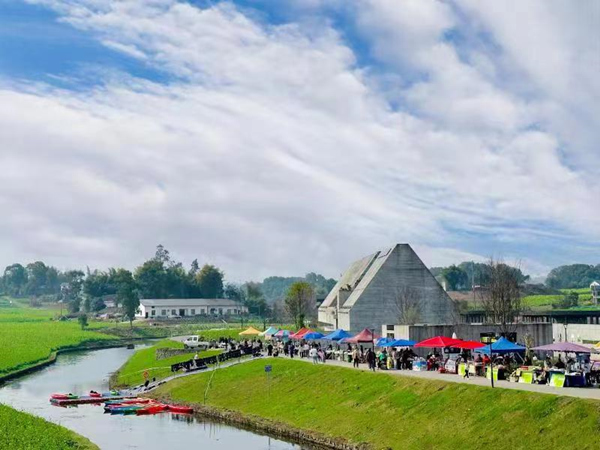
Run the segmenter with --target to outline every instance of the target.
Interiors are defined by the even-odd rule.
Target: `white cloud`
[[[396,68],[427,75],[401,92],[409,113],[391,110],[384,92],[377,91],[337,32],[329,27],[305,33],[301,25],[271,26],[254,21],[228,3],[202,9],[172,0],[80,1],[38,0],[61,13],[62,20],[96,35],[100,41],[177,77],[165,85],[123,76],[109,78],[104,87],[69,91],[42,86],[12,85],[0,90],[0,166],[0,204],[11,216],[0,223],[0,242],[7,249],[2,262],[40,257],[61,265],[134,265],[150,254],[155,243],[163,243],[184,261],[197,258],[219,264],[235,279],[318,270],[334,276],[353,258],[396,242],[410,242],[425,250],[430,265],[446,264],[453,256],[477,259],[473,252],[448,247],[446,225],[510,238],[544,236],[544,222],[580,237],[600,238],[600,214],[590,206],[600,194],[600,187],[585,182],[587,176],[562,164],[560,140],[549,130],[531,130],[539,114],[528,101],[494,83],[488,61],[474,66],[462,61],[453,45],[443,40],[444,32],[459,22],[451,8],[443,2],[404,2],[396,11],[395,2],[368,0],[358,20],[365,34],[372,37],[377,54]],[[504,227],[507,221],[520,227]]]

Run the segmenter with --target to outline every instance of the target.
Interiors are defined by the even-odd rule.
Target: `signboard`
[[[268,373],[272,372],[272,366],[270,365],[265,365],[265,368],[264,369],[266,373]]]
[[[564,387],[565,381],[565,374],[553,373],[550,380],[550,384],[555,387]]]
[[[495,366],[493,369],[493,373],[494,381],[497,381],[498,379],[498,370]],[[488,366],[486,369],[486,378],[489,379],[490,379],[490,369]]]
[[[522,371],[521,374],[519,378],[519,382],[522,383],[532,384],[533,382],[533,372]]]
[[[467,369],[467,367],[465,363],[460,363],[458,367],[458,375],[463,376],[465,376]]]

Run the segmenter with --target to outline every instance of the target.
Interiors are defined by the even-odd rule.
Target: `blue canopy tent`
[[[526,349],[526,347],[516,344],[510,341],[504,337],[502,337],[491,345],[491,349],[492,353],[499,354],[515,352],[524,352]],[[486,346],[473,351],[480,353],[489,354],[490,350],[490,346],[486,344]]]
[[[410,347],[415,346],[416,342],[410,340],[400,339],[398,340],[393,340],[387,343],[381,346],[385,347]]]
[[[318,332],[310,332],[312,333],[308,333],[303,336],[303,339],[308,340],[316,340],[323,339],[324,337],[324,335]]]
[[[352,337],[352,334],[349,333],[342,329],[338,329],[322,338],[326,340],[339,341],[342,339]]]
[[[389,343],[393,341],[393,339],[386,337],[382,337],[376,340],[375,345],[377,347],[382,347]]]

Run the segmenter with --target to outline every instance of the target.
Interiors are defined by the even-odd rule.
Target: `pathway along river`
[[[71,392],[77,394],[86,394],[91,389],[107,392],[109,373],[117,370],[135,351],[122,348],[109,349],[65,354],[59,356],[56,363],[39,371],[8,383],[0,388],[0,402],[41,417],[70,429],[90,439],[102,449],[130,449],[161,450],[173,448],[199,448],[221,450],[243,449],[248,450],[297,450],[311,448],[293,444],[207,420],[199,420],[190,416],[165,413],[152,416],[118,415],[104,414],[102,406],[88,405],[66,408],[52,406],[49,402],[50,394],[57,392]]]

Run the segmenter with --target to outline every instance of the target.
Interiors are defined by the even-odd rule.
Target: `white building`
[[[248,312],[247,308],[239,303],[228,299],[141,299],[137,317],[146,318],[163,318],[182,317],[202,315],[211,315],[215,316],[222,315],[235,315]]]
[[[598,302],[600,298],[600,283],[595,281],[591,283],[590,288],[592,295],[593,304],[598,306]]]

